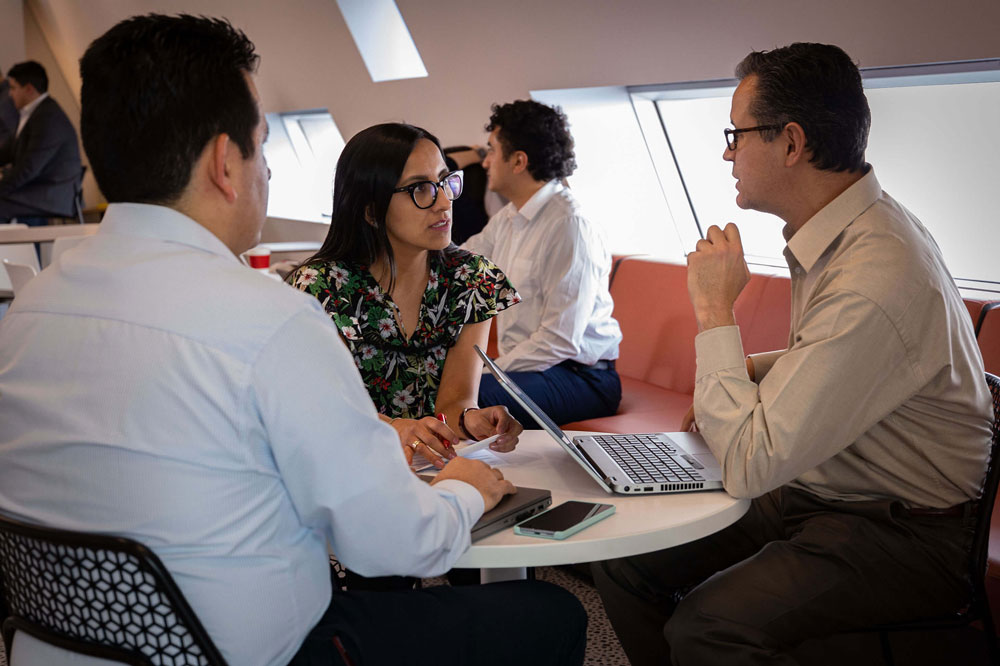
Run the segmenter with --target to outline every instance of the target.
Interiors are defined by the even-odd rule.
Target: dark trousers
[[[959,609],[968,602],[971,589],[967,580],[967,555],[974,527],[971,517],[911,516],[895,501],[829,502],[803,491],[782,488],[754,500],[747,514],[737,523],[709,537],[667,550],[593,564],[594,578],[611,622],[633,666],[649,664],[701,665],[788,665],[797,663],[788,652],[804,640],[881,624],[939,615]]]
[[[30,226],[40,226],[41,223],[36,222],[37,219],[44,219],[47,225],[47,216],[45,212],[37,208],[23,204],[19,202],[12,201],[0,195],[0,221],[8,221],[12,218],[19,218],[19,221]]]
[[[560,587],[540,581],[516,581],[477,586],[453,587],[446,586],[404,591],[335,591],[328,609],[291,662],[290,666],[339,666],[349,663],[355,666],[406,665],[447,666],[451,665],[508,666],[512,664],[565,665],[582,665],[586,644],[587,616],[581,604],[572,594]],[[350,661],[346,663],[339,651],[342,647]]]
[[[615,415],[621,399],[621,383],[617,372],[612,368],[599,370],[567,361],[540,372],[512,372],[507,374],[559,425],[585,419]],[[525,429],[540,429],[537,424],[498,383],[491,374],[484,374],[480,384],[478,401],[479,406],[504,405]]]

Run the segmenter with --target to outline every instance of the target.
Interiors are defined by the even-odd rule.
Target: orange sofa
[[[622,402],[616,415],[566,424],[566,429],[614,432],[676,431],[691,403],[695,378],[695,360],[694,339],[697,333],[697,326],[687,293],[686,266],[626,257],[618,263],[611,285],[615,306],[614,315],[622,328],[623,338],[616,366],[622,382]],[[754,274],[736,302],[735,310],[745,351],[750,354],[787,347],[790,312],[790,282],[789,278]]]

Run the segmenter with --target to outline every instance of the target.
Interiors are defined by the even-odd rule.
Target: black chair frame
[[[974,535],[969,558],[969,580],[971,588],[971,595],[968,605],[953,615],[872,627],[869,631],[879,632],[883,657],[887,666],[894,666],[894,661],[888,634],[892,632],[937,630],[961,628],[977,621],[981,623],[990,665],[1000,666],[1000,656],[994,622],[985,587],[985,580],[988,564],[988,551],[991,520],[1000,480],[1000,378],[986,372],[986,381],[992,397],[994,420],[989,461],[979,497],[974,503],[973,510],[976,517]]]
[[[226,666],[224,659],[159,558],[145,545],[123,537],[81,533],[33,525],[0,516],[0,579],[10,614],[2,626],[4,645],[9,659],[15,631],[23,631],[45,642],[70,651],[138,666]]]

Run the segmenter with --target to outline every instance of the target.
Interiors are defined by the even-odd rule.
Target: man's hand
[[[714,225],[709,228],[705,239],[698,240],[695,251],[687,255],[688,271],[688,289],[700,331],[722,326],[735,324],[733,308],[736,299],[749,280],[750,275],[744,256],[739,232],[735,224],[729,223],[724,230]]]
[[[498,452],[508,452],[515,449],[519,436],[523,430],[523,426],[511,416],[506,406],[491,406],[467,411],[465,416],[464,423],[469,435],[478,440],[497,434],[503,435],[490,445],[491,449]]]
[[[511,482],[504,480],[502,472],[498,469],[490,467],[481,461],[459,457],[450,461],[440,473],[431,481],[431,486],[445,479],[456,479],[468,483],[476,488],[483,497],[485,507],[484,511],[488,511],[494,507],[504,495],[516,493],[516,488]]]

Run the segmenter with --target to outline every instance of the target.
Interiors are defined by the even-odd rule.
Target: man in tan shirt
[[[736,497],[754,498],[746,517],[719,533],[679,548],[595,565],[595,577],[611,619],[633,664],[795,664],[790,650],[807,638],[955,611],[969,601],[963,566],[971,539],[970,502],[978,496],[989,448],[992,412],[981,359],[967,312],[934,240],[918,220],[882,190],[864,154],[871,117],[857,68],[840,48],[818,44],[796,44],[772,51],[752,53],[739,65],[724,159],[733,164],[738,206],[773,213],[785,221],[786,256],[792,279],[792,317],[788,349],[745,358],[732,305],[750,277],[736,226],[711,227],[688,258],[688,289],[699,325],[694,412],[699,429],[723,467],[725,488]]]

